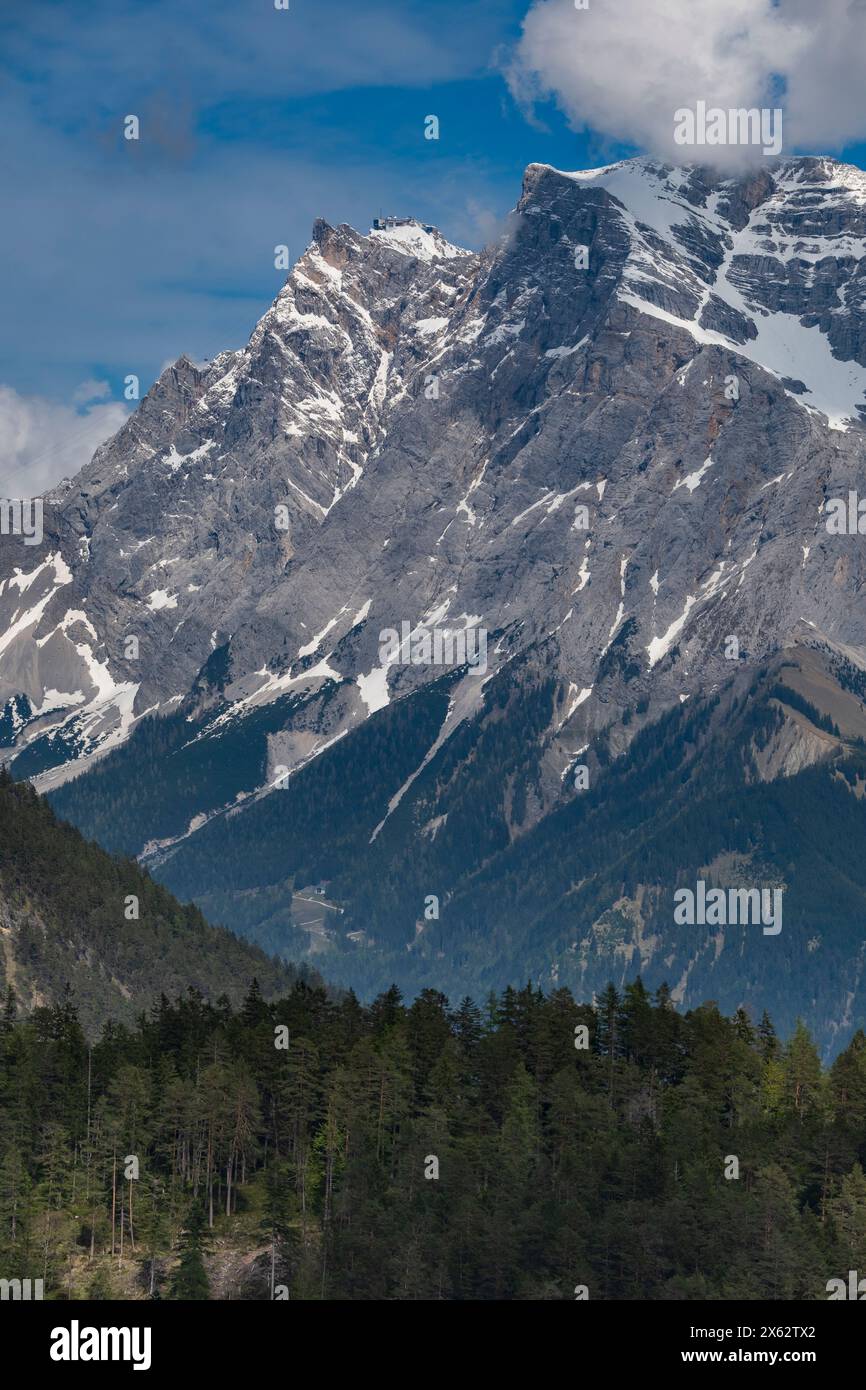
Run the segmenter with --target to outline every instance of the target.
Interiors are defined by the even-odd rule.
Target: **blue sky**
[[[316,216],[366,229],[378,211],[414,214],[439,226],[453,241],[477,247],[492,237],[519,195],[522,170],[532,160],[581,169],[639,149],[616,138],[615,117],[605,131],[579,128],[586,71],[562,79],[559,103],[546,98],[530,112],[517,106],[504,77],[532,0],[292,0],[286,12],[263,0],[28,0],[0,8],[0,175],[5,193],[0,235],[0,479],[5,456],[66,473],[123,419],[122,378],[135,372],[145,390],[166,362],[185,352],[197,360],[242,345],[284,278],[273,265],[275,244],[287,243],[293,260],[303,252]],[[686,0],[724,14],[731,5],[770,6],[770,0]],[[538,1],[536,10],[554,11],[571,28],[569,0]],[[124,116],[139,116],[141,140],[123,140]],[[433,113],[440,119],[440,140],[424,140],[424,118]],[[605,7],[641,13],[636,0],[604,0]],[[638,71],[615,71],[634,91]],[[69,444],[69,413],[83,421]],[[863,147],[848,147],[847,156],[862,164]],[[676,75],[676,25],[669,39]],[[45,463],[52,450],[71,457]],[[794,13],[806,0],[784,0]]]
[[[43,2],[0,17],[0,155],[4,188],[16,190],[0,226],[0,382],[24,392],[65,400],[87,379],[106,380],[119,398],[127,371],[148,384],[166,361],[185,351],[197,359],[242,344],[284,278],[273,266],[273,245],[286,242],[293,259],[304,251],[315,216],[365,229],[379,210],[411,213],[435,223],[460,244],[482,245],[519,196],[521,170],[534,159],[577,168],[609,156],[612,147],[573,133],[552,105],[541,110],[545,126],[529,124],[510,96],[499,68],[518,35],[526,0],[431,0],[359,5],[348,0],[292,0],[289,12],[276,11],[271,0],[92,0]],[[131,112],[141,118],[139,142],[122,139],[123,117]],[[424,117],[440,117],[440,141],[424,140]]]

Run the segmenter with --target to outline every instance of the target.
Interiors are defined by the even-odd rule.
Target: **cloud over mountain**
[[[88,462],[97,446],[118,430],[128,414],[127,407],[116,401],[89,405],[82,414],[72,407],[36,396],[24,396],[8,386],[0,385],[0,496],[36,496],[66,477],[71,477]],[[93,402],[104,395],[105,382],[87,381],[75,392],[75,400]]]
[[[855,68],[866,38],[866,8],[857,0],[832,0],[818,8],[804,0],[701,0],[621,0],[578,10],[572,0],[538,0],[529,11],[507,75],[513,94],[524,106],[553,97],[576,129],[590,128],[605,137],[664,155],[684,153],[673,141],[675,110],[703,101],[722,108],[781,106],[785,114],[785,149],[833,150],[864,135],[866,119]],[[714,160],[742,157],[743,150],[713,149]]]

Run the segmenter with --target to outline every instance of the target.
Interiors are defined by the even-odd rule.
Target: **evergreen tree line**
[[[508,1300],[591,1299],[827,1299],[827,1280],[866,1270],[866,1039],[862,1030],[827,1070],[802,1024],[784,1044],[765,1015],[756,1027],[743,1010],[727,1019],[712,1002],[681,1016],[664,985],[651,996],[640,980],[619,991],[611,984],[592,1006],[577,1004],[568,990],[507,989],[480,1008],[468,997],[454,1009],[438,991],[425,990],[408,1007],[393,987],[368,1006],[299,980],[285,998],[268,1004],[255,981],[237,1010],[225,996],[211,1004],[193,988],[173,1005],[164,997],[132,1027],[110,1022],[91,1046],[69,999],[19,1019],[11,988],[0,1025],[0,1278],[42,1278],[49,1298],[285,1298],[309,1300]]]

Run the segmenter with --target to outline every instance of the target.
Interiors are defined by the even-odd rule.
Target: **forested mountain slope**
[[[725,1010],[770,1008],[786,1031],[802,1015],[829,1059],[846,1043],[863,1018],[866,953],[866,800],[866,674],[847,654],[805,629],[795,644],[764,665],[740,666],[712,696],[690,699],[648,724],[640,707],[582,753],[568,774],[574,788],[582,766],[587,784],[533,824],[531,810],[541,799],[544,729],[558,709],[555,683],[529,691],[513,670],[488,684],[483,709],[439,748],[392,812],[387,807],[445,719],[452,680],[377,713],[357,734],[298,771],[281,792],[249,801],[242,813],[215,814],[194,836],[170,840],[214,766],[229,780],[265,754],[249,720],[238,728],[178,714],[149,722],[87,777],[54,793],[55,804],[109,844],[133,852],[150,826],[152,871],[176,893],[270,949],[299,959],[313,950],[324,974],[369,996],[394,981],[411,993],[430,983],[456,994],[470,979],[481,994],[521,977],[589,997],[612,977],[620,987],[640,971],[652,988],[668,980],[676,1001],[690,1008],[714,998]],[[768,937],[757,924],[677,924],[674,894],[701,881],[723,888],[756,884],[782,893],[782,930]],[[162,816],[147,791],[127,817],[117,813],[136,765],[177,786],[176,804]],[[295,921],[292,891],[319,882],[343,909],[312,934]],[[229,803],[246,783],[222,783]],[[503,824],[491,808],[505,804],[511,821]]]
[[[76,1009],[87,1032],[94,1035],[108,1019],[131,1022],[165,992],[171,997],[191,986],[213,1000],[223,995],[237,1003],[255,977],[269,996],[288,989],[298,973],[224,930],[209,926],[196,906],[180,904],[132,860],[113,857],[60,820],[28,784],[17,784],[0,768],[0,987],[12,989],[21,1007],[69,1005]]]

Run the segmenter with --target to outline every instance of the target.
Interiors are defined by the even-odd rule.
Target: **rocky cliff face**
[[[642,159],[574,175],[533,164],[505,240],[480,256],[461,251],[416,224],[365,235],[317,223],[312,244],[245,348],[198,369],[183,359],[163,375],[134,416],[49,509],[43,551],[0,549],[0,697],[8,701],[3,724],[19,770],[52,787],[158,712],[189,724],[187,743],[244,742],[244,773],[229,783],[202,775],[181,827],[167,808],[177,790],[171,758],[158,771],[167,788],[150,830],[125,847],[170,852],[185,887],[205,891],[177,865],[205,863],[215,818],[253,825],[286,789],[361,759],[382,729],[443,695],[442,717],[360,797],[355,854],[412,832],[421,862],[481,793],[492,833],[474,868],[516,843],[577,796],[572,769],[586,762],[594,779],[628,752],[637,735],[686,702],[705,702],[794,649],[830,652],[828,689],[844,663],[860,673],[866,653],[863,540],[856,534],[828,528],[828,504],[857,491],[864,449],[866,174],[828,159],[771,161],[761,173],[733,179]],[[747,778],[790,776],[840,751],[801,711],[786,707],[787,728],[750,754]],[[416,921],[395,887],[392,939],[414,941]],[[483,637],[486,659],[475,669],[458,659]],[[505,728],[522,747],[512,767],[502,748]],[[366,931],[360,902],[345,930]],[[452,656],[435,665],[437,633]],[[397,650],[382,634],[412,634]],[[385,903],[371,911],[381,935]]]
[[[258,602],[317,532],[332,509],[359,483],[368,457],[383,437],[388,414],[456,301],[465,296],[477,258],[416,227],[362,237],[350,229],[316,224],[313,242],[243,351],[223,353],[202,371],[183,358],[163,374],[126,425],[48,505],[41,554],[6,537],[0,552],[2,566],[0,699],[20,698],[5,713],[17,734],[26,716],[28,741],[51,730],[50,764],[118,743],[144,711],[169,708],[187,692],[207,656],[254,613]]]

